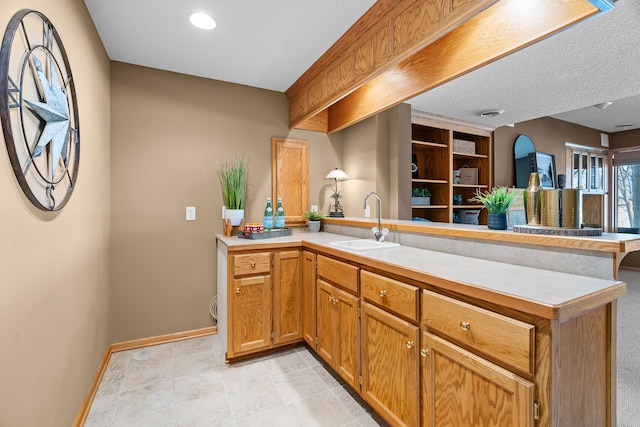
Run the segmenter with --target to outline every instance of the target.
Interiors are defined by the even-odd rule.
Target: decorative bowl
[[[263,224],[259,223],[249,223],[245,224],[243,232],[247,233],[252,233],[263,232],[264,228]]]

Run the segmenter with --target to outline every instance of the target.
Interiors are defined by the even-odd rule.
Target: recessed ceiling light
[[[602,110],[606,109],[606,108],[612,104],[612,102],[608,101],[606,102],[600,103],[593,106],[595,107]]]
[[[498,116],[504,113],[504,110],[489,110],[491,111],[487,111],[480,113],[479,112],[479,116],[485,118],[489,118]]]
[[[217,25],[215,20],[210,16],[204,13],[197,12],[191,15],[189,19],[192,24],[199,29],[208,30],[214,29]]]
[[[620,124],[614,126],[617,128],[622,128],[631,127],[636,125],[636,123],[623,123],[625,124]]]

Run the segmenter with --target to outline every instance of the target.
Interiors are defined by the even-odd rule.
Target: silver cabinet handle
[[[420,353],[422,357],[427,357],[429,354],[429,350],[427,349],[421,349]]]
[[[465,331],[468,331],[471,327],[471,326],[469,322],[462,321],[460,324],[461,329]]]
[[[414,347],[414,342],[412,341],[407,341],[406,343],[406,347],[409,348],[409,349]]]
[[[380,290],[379,292],[379,296],[381,297],[385,297],[387,293],[386,290]]]
[[[240,294],[240,288],[238,288],[240,287],[236,288],[235,292],[236,294]]]

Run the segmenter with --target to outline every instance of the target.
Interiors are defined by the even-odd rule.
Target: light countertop
[[[359,251],[344,250],[330,244],[335,241],[354,240],[353,237],[323,232],[317,233],[295,232],[292,236],[259,240],[242,239],[234,237],[217,236],[218,241],[226,245],[229,251],[302,247],[314,250],[368,267],[379,269],[417,281],[490,302],[510,307],[551,319],[564,319],[613,300],[626,293],[626,286],[623,282],[550,271],[539,268],[525,267],[405,246]]]

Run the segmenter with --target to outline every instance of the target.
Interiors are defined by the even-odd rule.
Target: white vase
[[[244,217],[244,209],[225,209],[224,219],[229,219],[232,226],[238,226],[242,223],[241,222]]]

